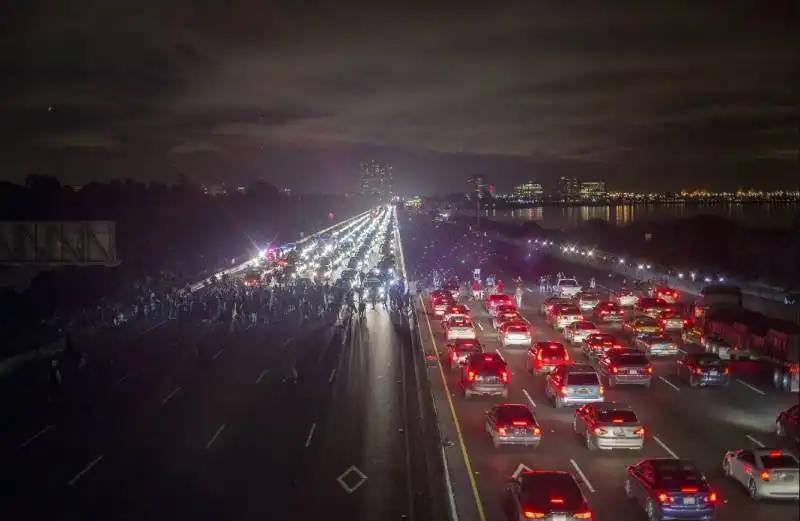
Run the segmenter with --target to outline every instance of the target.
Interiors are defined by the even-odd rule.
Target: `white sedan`
[[[599,328],[592,322],[580,320],[580,321],[574,322],[564,328],[564,338],[573,344],[580,344],[588,337],[593,334],[600,334],[601,332]]]
[[[454,316],[445,322],[445,332],[446,340],[449,341],[459,339],[476,339],[477,337],[473,323],[469,318]]]
[[[726,475],[733,478],[747,488],[750,497],[756,500],[764,498],[773,499],[785,499],[796,500],[800,499],[800,463],[795,455],[782,450],[762,448],[763,449],[727,451],[723,461],[723,470]]]

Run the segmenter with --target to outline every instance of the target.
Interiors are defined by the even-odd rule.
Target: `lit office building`
[[[513,194],[514,198],[524,201],[538,201],[543,199],[544,195],[543,185],[529,181],[528,182],[514,186]]]
[[[481,175],[476,175],[469,177],[467,181],[469,186],[469,190],[468,194],[471,199],[482,199],[487,198],[488,190],[488,186],[486,183],[485,177]]]
[[[561,176],[558,181],[557,193],[560,200],[564,202],[568,202],[576,200],[580,195],[580,185],[575,177],[565,176]]]
[[[599,200],[605,198],[606,194],[605,183],[601,181],[593,181],[589,182],[582,182],[580,188],[580,198],[586,200]]]
[[[390,201],[393,195],[393,177],[392,166],[389,164],[383,165],[373,160],[368,163],[362,163],[360,167],[360,180],[361,194],[366,196],[375,197],[387,202]]]

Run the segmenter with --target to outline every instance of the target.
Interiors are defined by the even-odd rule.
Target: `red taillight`
[[[470,381],[474,381],[475,379],[475,374],[473,371],[469,371],[468,376],[468,380]]]
[[[508,373],[505,371],[504,370],[501,374],[501,378],[503,382],[508,382]]]
[[[618,372],[618,368],[616,366],[612,366],[611,369],[612,373],[617,374]]]
[[[707,498],[707,502],[710,503],[716,503],[718,499],[718,497],[716,493],[715,492],[711,492],[708,496]]]
[[[670,497],[665,493],[660,493],[657,497],[659,502],[663,504],[664,503],[669,503],[670,501]]]
[[[527,510],[525,510],[524,513],[524,517],[527,519],[541,519],[545,517],[544,513]]]
[[[540,361],[544,360],[543,359],[543,355],[541,351],[539,351],[537,355],[537,359]]]
[[[781,451],[770,451],[768,454],[769,457],[779,457],[783,455],[783,452]]]
[[[538,427],[534,427],[532,430],[533,434],[537,436],[540,436],[541,434],[541,429]]]
[[[591,519],[593,514],[589,511],[584,511],[582,512],[578,512],[573,515],[577,519]]]
[[[498,426],[496,429],[496,430],[499,435],[506,435],[506,429],[503,427]]]
[[[645,434],[645,430],[643,427],[634,431],[634,434],[638,436],[644,436]]]
[[[571,361],[571,358],[569,354],[565,352],[564,359],[565,362],[567,362]]]
[[[604,395],[604,386],[600,385],[599,389],[599,393],[600,395]]]
[[[513,426],[523,427],[528,425],[528,422],[526,421],[514,421],[512,422]]]
[[[648,366],[647,369],[647,373],[649,374],[653,374],[653,368],[650,366]]]
[[[606,432],[604,429],[597,427],[596,426],[593,430],[593,433],[596,435],[602,435],[607,434],[607,430]]]
[[[770,476],[769,472],[765,471],[762,471],[760,475],[761,480],[764,481],[768,481],[770,480]]]
[[[458,354],[454,352],[452,356],[453,363],[458,361]]]
[[[698,488],[694,487],[682,487],[680,490],[681,492],[686,493],[696,493],[698,492]]]
[[[624,420],[622,419],[615,419],[614,418],[613,423],[618,424],[623,424],[624,422]]]
[[[726,367],[726,368],[723,369],[723,373],[724,375],[728,375],[730,373],[730,369]]]
[[[700,368],[695,368],[695,374],[697,375],[701,375],[703,374],[703,370]]]
[[[562,498],[551,498],[550,501],[551,504],[559,505],[563,505],[564,503],[564,499]]]

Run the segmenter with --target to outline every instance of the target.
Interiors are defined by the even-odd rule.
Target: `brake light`
[[[634,433],[635,435],[640,436],[644,436],[645,434],[645,430],[642,426],[641,428],[635,430]]]
[[[524,517],[527,519],[541,519],[545,517],[544,513],[525,510],[524,513]]]
[[[707,502],[712,503],[716,503],[718,499],[718,497],[716,493],[715,492],[711,492],[708,496],[707,498]]]
[[[599,393],[600,395],[604,395],[604,386],[600,385],[599,388]]]
[[[618,372],[618,368],[616,366],[612,366],[611,369],[611,371],[615,374],[619,373]]]
[[[514,421],[511,423],[515,426],[527,426],[529,422],[525,421]]]
[[[474,381],[475,379],[475,374],[473,371],[469,371],[468,376],[468,380],[470,381]]]
[[[695,368],[695,374],[700,375],[704,374],[703,373],[703,370],[700,368]]]
[[[458,354],[455,352],[454,351],[452,358],[453,362],[457,362],[458,360]]]
[[[728,369],[727,367],[723,369],[723,373],[724,375],[728,375],[730,372],[729,367]]]
[[[490,355],[486,355],[485,357],[484,355],[484,360],[487,361],[492,361],[493,359],[494,358]]]
[[[623,424],[624,422],[624,420],[622,419],[615,419],[614,418],[613,423],[618,424]]]
[[[563,505],[564,503],[564,499],[562,498],[551,498],[550,501],[551,504]]]
[[[577,519],[591,519],[593,514],[589,511],[585,511],[583,512],[578,512],[573,515]]]
[[[533,427],[532,431],[534,435],[539,436],[541,435],[541,429],[538,427]]]
[[[682,487],[680,490],[681,492],[686,493],[695,493],[699,490],[695,487]]]
[[[783,452],[781,451],[770,451],[768,454],[769,457],[779,457],[783,455]]]
[[[561,387],[561,392],[562,394],[567,395],[568,393],[568,388],[566,387]]]
[[[508,373],[505,371],[504,370],[501,374],[501,378],[503,382],[508,382]]]
[[[623,346],[619,344],[614,344],[613,347],[615,349],[622,349]]]
[[[543,360],[543,355],[541,351],[539,351],[537,355],[537,359],[541,361]]]
[[[571,358],[569,354],[565,352],[564,359],[565,362],[567,362],[571,361]]]
[[[596,435],[604,435],[608,432],[603,429],[596,426],[593,430],[593,433]]]
[[[762,471],[760,475],[761,480],[764,481],[769,481],[770,479],[770,477],[769,472],[765,471]]]
[[[669,503],[671,500],[669,496],[665,493],[660,493],[657,497],[659,502],[663,504],[665,503]]]
[[[500,435],[506,435],[506,429],[503,427],[498,426],[496,429],[496,432]]]
[[[653,368],[650,366],[648,366],[647,369],[647,373],[649,374],[653,374]]]

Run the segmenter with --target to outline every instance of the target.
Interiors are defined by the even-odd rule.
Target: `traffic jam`
[[[418,295],[417,304],[425,347],[434,353],[436,364],[428,371],[431,381],[441,380],[442,396],[434,394],[444,437],[451,431],[454,449],[446,449],[449,468],[462,468],[469,478],[459,482],[458,473],[453,474],[455,505],[472,495],[480,520],[509,519],[575,520],[580,519],[798,519],[800,473],[797,452],[799,417],[796,389],[797,336],[770,329],[765,334],[768,346],[757,352],[745,350],[726,336],[717,310],[735,308],[735,290],[711,287],[699,299],[659,284],[607,282],[607,287],[573,276],[562,276],[544,287],[535,276],[526,281],[509,272],[506,287],[487,283],[465,267],[465,258],[490,257],[485,267],[499,280],[511,253],[484,252],[498,247],[476,234],[447,224],[423,223],[404,234],[403,242],[429,240],[421,256],[433,257],[444,276]],[[739,370],[757,356],[776,375],[773,386]],[[554,272],[580,269],[548,257],[543,268]],[[453,429],[448,430],[444,416],[452,416]]]

